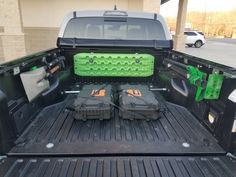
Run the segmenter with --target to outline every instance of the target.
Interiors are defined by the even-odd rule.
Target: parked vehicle
[[[204,36],[205,38],[205,34],[204,33],[200,31],[195,31],[198,33]]]
[[[128,176],[132,177],[171,176],[214,176],[235,177],[236,171],[235,151],[236,143],[236,69],[172,50],[173,43],[164,19],[158,14],[115,11],[87,11],[73,12],[66,16],[62,24],[57,41],[57,48],[31,55],[0,65],[0,176],[92,176],[115,177]]]
[[[186,45],[190,47],[196,46],[194,47],[199,48],[203,46],[206,42],[205,38],[204,33],[196,31],[187,31],[183,33],[186,35]]]

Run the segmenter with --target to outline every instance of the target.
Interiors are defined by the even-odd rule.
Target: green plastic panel
[[[202,101],[203,99],[214,100],[212,99],[217,99],[219,98],[224,76],[220,74],[209,74],[208,79],[207,78],[207,74],[201,71],[197,68],[189,65],[188,67],[187,65],[188,77],[188,78],[191,84],[195,85],[197,88],[196,94],[195,97],[195,101]]]
[[[210,74],[208,80],[205,92],[205,94],[204,98],[207,99],[218,99],[220,94],[221,89],[224,77],[223,75],[215,74]]]
[[[147,54],[124,54],[98,53],[81,53],[74,55],[74,72],[76,75],[83,76],[96,76],[117,77],[147,77],[153,75],[154,69],[154,56]]]

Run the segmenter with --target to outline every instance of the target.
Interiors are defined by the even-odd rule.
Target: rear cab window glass
[[[78,18],[71,19],[68,23],[63,36],[65,38],[71,38],[94,39],[112,39],[135,40],[166,40],[165,32],[162,25],[159,21],[155,20],[147,19],[131,18],[115,19],[115,18],[107,20],[107,17],[82,17]]]
[[[196,36],[198,35],[194,32],[184,32],[185,35],[190,36]]]
[[[204,36],[204,33],[202,32],[198,32],[196,33],[200,34]]]

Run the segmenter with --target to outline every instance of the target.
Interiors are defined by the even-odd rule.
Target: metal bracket
[[[0,161],[7,158],[7,156],[0,156]]]

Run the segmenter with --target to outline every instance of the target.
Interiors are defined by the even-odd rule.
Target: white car
[[[187,46],[191,47],[196,46],[194,47],[199,48],[205,44],[206,42],[204,34],[202,32],[194,31],[187,31],[183,33],[186,35],[186,42],[185,42]]]

